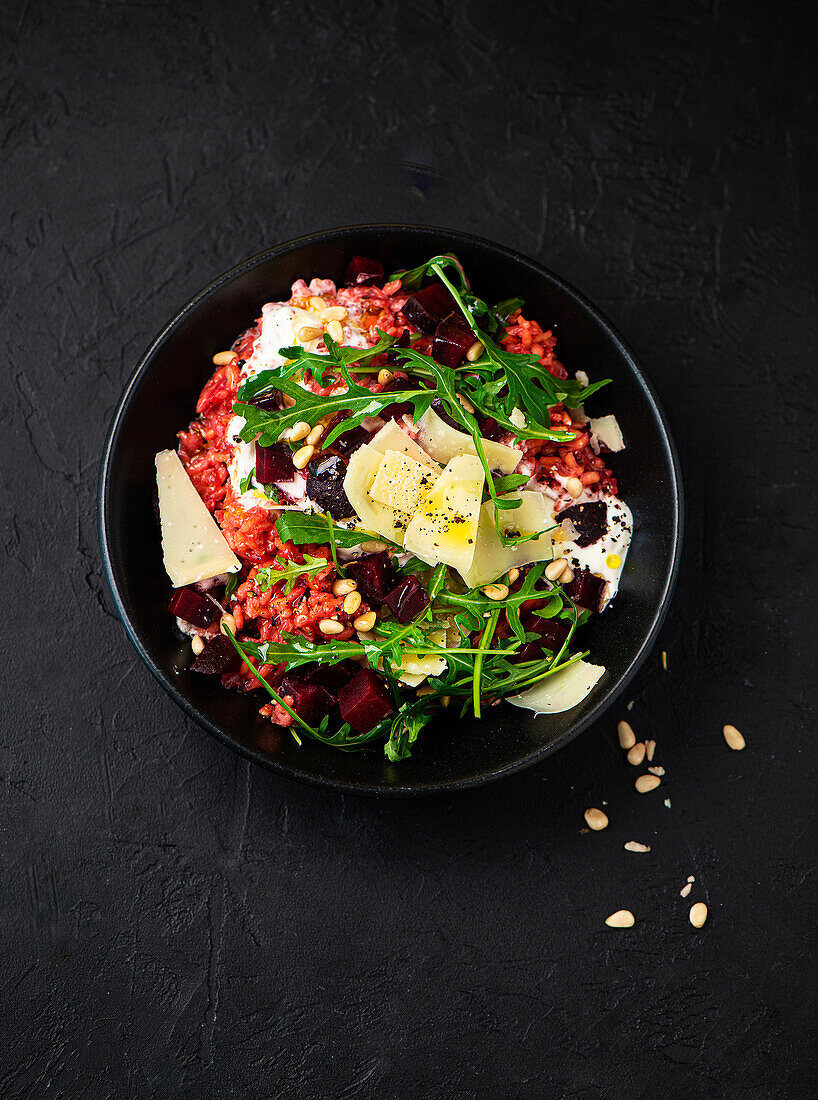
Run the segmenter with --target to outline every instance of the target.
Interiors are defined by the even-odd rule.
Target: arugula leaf
[[[389,278],[389,282],[400,278],[402,289],[409,291],[414,291],[420,288],[423,278],[431,274],[434,264],[453,268],[458,274],[461,290],[468,291],[469,284],[462,265],[454,254],[443,254],[434,257],[412,269],[395,272]]]
[[[281,513],[276,519],[276,528],[280,538],[285,541],[290,540],[296,545],[314,544],[319,545],[330,545],[330,540],[334,541],[335,547],[351,548],[376,538],[386,543],[382,536],[362,529],[349,529],[335,524],[327,513],[309,513],[294,510]],[[394,543],[393,549],[400,550]]]
[[[255,467],[253,467],[249,473],[240,481],[240,493],[243,494],[249,490],[255,477]]]
[[[322,571],[332,564],[329,560],[322,558],[316,558],[309,554],[304,554],[305,564],[294,563],[278,557],[275,565],[259,569],[256,574],[255,583],[259,591],[266,591],[279,582],[284,581],[284,591],[286,595],[292,592],[298,580],[303,577],[312,576]]]
[[[238,588],[240,577],[240,570],[238,570],[229,574],[227,583],[225,589],[225,598],[229,600]]]

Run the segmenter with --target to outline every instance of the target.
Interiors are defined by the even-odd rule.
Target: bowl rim
[[[474,788],[511,775],[541,761],[576,738],[603,715],[622,694],[648,656],[667,614],[679,572],[684,528],[684,491],[678,453],[662,404],[633,351],[607,317],[586,296],[554,272],[524,254],[475,234],[440,226],[391,223],[365,223],[327,229],[293,238],[262,250],[224,271],[188,300],[162,328],[143,353],[125,385],[112,416],[102,452],[97,491],[98,533],[103,570],[119,618],[130,640],[155,679],[188,716],[215,739],[244,758],[292,780],[337,793],[386,798],[426,796]],[[470,244],[486,247],[525,267],[580,305],[596,319],[625,359],[654,412],[669,461],[673,529],[670,554],[661,596],[649,629],[625,672],[581,721],[569,726],[556,740],[507,765],[465,778],[437,783],[408,784],[397,782],[392,786],[361,785],[308,773],[239,742],[210,720],[191,703],[148,653],[126,608],[109,550],[110,519],[110,473],[125,418],[144,377],[154,358],[173,332],[205,301],[229,283],[263,263],[301,247],[325,243],[360,232],[397,232],[412,234],[436,233]]]

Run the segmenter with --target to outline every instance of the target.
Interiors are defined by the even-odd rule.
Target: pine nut
[[[342,578],[335,581],[332,587],[333,594],[337,596],[345,596],[357,589],[357,581],[350,579]]]
[[[680,896],[687,897],[690,893],[692,889],[692,883],[688,882],[683,887],[680,892]]]
[[[443,707],[448,707],[451,702],[451,696],[445,695],[440,697],[440,702]]]
[[[307,444],[314,447],[319,443],[325,432],[325,428],[323,424],[318,423],[312,428],[307,437]]]
[[[228,628],[234,636],[236,632],[236,624],[234,616],[229,613],[225,613],[220,617],[219,629],[222,634],[226,634]]]
[[[634,841],[629,841],[624,844],[625,850],[640,853],[646,853],[651,851],[650,846]]]
[[[635,919],[632,913],[626,910],[620,910],[608,917],[605,922],[607,926],[614,928],[626,928],[631,927],[635,924]]]
[[[473,404],[464,396],[462,394],[458,394],[458,400],[463,408],[467,413],[472,414],[475,412],[475,408]]]
[[[663,650],[661,653],[661,659],[663,670],[667,671],[668,667],[668,663],[667,652]]]
[[[384,385],[391,381],[394,376],[393,372],[387,369],[383,369],[378,372],[377,380],[379,384]]]
[[[508,573],[508,582],[511,584],[517,581],[520,575],[520,570],[516,567],[512,567]]]
[[[295,452],[292,458],[293,465],[297,470],[301,470],[305,468],[313,456],[314,452],[314,447],[310,445],[306,445]]]
[[[337,320],[332,320],[327,324],[326,331],[329,336],[339,344],[343,338],[343,329],[341,323]]]
[[[372,631],[376,621],[377,616],[375,611],[370,611],[353,620],[353,626],[356,631],[360,631],[366,633]]]
[[[419,685],[416,691],[417,696],[426,696],[434,694],[434,688],[431,687],[431,685],[425,683],[420,685]]]
[[[649,762],[653,760],[654,755],[656,746],[656,740],[646,740],[645,744],[646,748],[646,755]]]
[[[481,341],[477,340],[471,345],[466,354],[467,361],[474,362],[478,360],[483,353],[484,347]]]
[[[282,394],[282,401],[283,407],[287,408],[291,408],[295,406],[296,402],[295,398],[294,398],[287,394]]]
[[[328,636],[340,634],[345,629],[343,625],[335,620],[329,619],[324,619],[319,622],[319,629],[323,634]]]
[[[635,788],[640,793],[646,793],[654,789],[660,785],[661,779],[656,776],[646,774],[638,777],[635,782]]]
[[[292,442],[296,442],[305,438],[310,434],[311,426],[306,421],[299,421],[292,427],[289,439]]]
[[[360,642],[364,643],[368,643],[374,641],[375,637],[374,633],[370,632],[361,631],[357,631],[357,636]]]
[[[343,605],[343,609],[344,613],[351,615],[355,614],[361,606],[362,600],[360,592],[356,591],[352,591],[344,598]]]
[[[370,540],[361,544],[361,549],[365,551],[375,553],[387,549],[387,544],[379,540]]]
[[[635,766],[641,765],[645,757],[645,746],[643,742],[638,742],[627,752],[627,759],[629,763]]]
[[[324,317],[328,320],[334,320],[341,321],[346,320],[348,316],[348,312],[346,308],[341,306],[332,306],[324,309]]]
[[[708,911],[706,904],[702,902],[697,902],[691,908],[689,914],[689,919],[692,926],[696,928],[701,928],[707,919]]]
[[[569,494],[573,499],[577,499],[581,496],[583,489],[581,481],[577,477],[572,477],[567,480],[565,488]]]
[[[232,351],[223,351],[215,354],[212,358],[212,363],[217,366],[225,366],[232,362],[235,357],[235,353]]]
[[[665,776],[665,768],[661,766],[649,766],[647,770],[652,774],[659,776]]]
[[[504,584],[489,584],[482,589],[483,593],[490,599],[494,601],[504,600],[508,596],[509,592],[508,586]]]
[[[312,309],[323,312],[324,308],[324,299],[318,296],[314,296],[309,299],[309,304]]]
[[[545,576],[549,581],[556,582],[561,576],[568,566],[568,561],[564,558],[559,558],[548,565],[545,570]]]
[[[597,831],[603,830],[608,826],[609,822],[607,815],[602,811],[596,808],[588,808],[584,814],[584,818],[590,829]]]
[[[197,656],[202,653],[205,647],[204,640],[198,635],[194,635],[191,640],[191,646],[193,653]]]
[[[574,574],[571,568],[567,566],[564,570],[559,579],[559,583],[562,585],[570,584],[574,579]]]
[[[296,338],[300,341],[304,343],[317,339],[322,335],[322,329],[311,326],[304,326],[296,331]]]
[[[733,750],[739,751],[744,749],[746,744],[744,737],[736,727],[727,723],[723,728],[723,735],[725,740],[729,747]]]
[[[620,747],[624,749],[632,749],[636,743],[635,735],[631,726],[626,720],[620,720],[617,725],[617,731]]]

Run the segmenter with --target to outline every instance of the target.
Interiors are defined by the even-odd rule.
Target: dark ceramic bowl
[[[558,749],[600,717],[631,679],[652,646],[670,600],[679,561],[682,523],[682,491],[676,451],[654,392],[620,337],[594,306],[557,277],[525,257],[483,239],[442,229],[375,225],[322,232],[271,248],[220,276],[178,312],[147,351],[128,384],[113,419],[102,460],[99,491],[100,540],[105,570],[117,608],[130,638],[154,676],[181,707],[209,733],[244,756],[289,777],[344,792],[375,795],[414,795],[473,786],[526,767]],[[176,432],[191,420],[199,391],[212,371],[211,355],[230,344],[259,314],[263,302],[286,299],[296,277],[328,276],[339,280],[352,253],[380,257],[387,271],[412,266],[443,250],[460,256],[478,293],[490,301],[520,294],[526,301],[526,315],[556,329],[559,358],[573,371],[584,368],[594,379],[609,377],[614,381],[597,400],[595,409],[616,414],[629,447],[613,461],[622,494],[635,514],[634,537],[618,596],[611,608],[586,629],[584,644],[608,671],[585,703],[564,714],[540,716],[502,704],[482,720],[441,718],[423,733],[412,758],[396,766],[387,763],[380,746],[367,753],[343,753],[306,740],[300,749],[284,734],[270,750],[257,747],[262,734],[269,745],[272,726],[257,714],[261,698],[225,691],[217,679],[186,672],[192,654],[166,610],[171,588],[162,564],[160,534],[153,508],[155,452],[176,445]]]

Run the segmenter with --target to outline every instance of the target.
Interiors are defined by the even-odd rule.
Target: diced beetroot
[[[438,362],[445,366],[452,368],[459,366],[462,362],[466,353],[475,341],[473,334],[460,315],[452,312],[439,322],[435,330],[432,353],[432,357]]]
[[[495,441],[498,441],[502,433],[506,430],[493,418],[488,417],[480,422],[480,431],[483,438]]]
[[[411,344],[410,335],[408,330],[404,330],[397,339],[390,350],[386,354],[387,361],[391,364],[397,363],[399,358],[395,349],[402,348],[408,348]]]
[[[351,680],[359,672],[359,665],[350,659],[345,659],[333,665],[319,664],[302,667],[302,672],[307,680],[322,686],[336,702],[341,688]]]
[[[574,541],[578,547],[588,547],[606,535],[608,531],[607,504],[604,500],[577,504],[565,509],[557,514],[557,520],[569,519],[578,533],[577,537]]]
[[[318,505],[323,511],[327,511],[336,519],[344,519],[355,515],[354,509],[351,505],[344,490],[343,484],[346,473],[346,464],[340,457],[331,455],[311,464],[308,469],[306,491],[308,498]]]
[[[382,263],[378,260],[354,254],[348,266],[345,279],[345,286],[360,286],[383,285],[385,278],[385,273]]]
[[[256,479],[260,484],[268,484],[280,481],[292,481],[295,475],[295,470],[292,460],[293,453],[288,445],[284,443],[277,443],[270,446],[263,446],[257,441],[255,445]]]
[[[441,320],[452,312],[454,303],[448,291],[440,283],[434,283],[412,295],[406,302],[402,311],[407,321],[420,332],[427,334],[433,333]]]
[[[334,699],[321,684],[313,682],[298,674],[288,673],[282,680],[277,690],[279,695],[293,697],[292,708],[306,723],[310,724],[323,718],[332,708],[334,704]]]
[[[586,567],[574,573],[574,579],[568,584],[564,586],[564,591],[576,604],[593,612],[598,612],[601,608],[602,598],[606,583],[605,579],[593,573]]]
[[[208,627],[220,613],[218,609],[211,600],[192,587],[188,586],[175,590],[167,609],[174,615],[193,626],[204,628]]]
[[[348,458],[362,445],[368,442],[371,437],[369,433],[362,427],[357,427],[341,434],[331,446],[346,458]]]
[[[345,569],[348,576],[356,581],[362,597],[372,607],[379,608],[383,603],[387,595],[395,587],[395,572],[393,562],[387,550],[362,557],[346,564]]]
[[[208,675],[223,675],[239,667],[241,660],[227,636],[220,634],[206,643],[204,650],[193,660],[189,670]]]
[[[516,660],[533,660],[542,656],[544,647],[554,652],[559,651],[568,635],[570,624],[563,620],[555,618],[545,619],[530,613],[523,616],[522,622],[526,632],[540,634],[537,640],[527,643],[518,652]]]
[[[252,398],[249,403],[255,407],[267,411],[279,411],[280,407],[280,397],[278,391],[271,391]]]
[[[463,432],[463,426],[457,423],[449,414],[440,398],[435,398],[432,403],[431,408],[440,419],[449,426],[459,431]]]
[[[379,415],[385,420],[397,419],[406,414],[413,415],[413,405],[409,402],[397,402],[384,408]],[[406,378],[393,378],[382,391],[389,393],[393,392],[398,393],[423,388],[417,380],[411,381]]]
[[[405,624],[415,619],[431,603],[428,594],[415,575],[409,575],[394,588],[386,597],[384,602],[390,609],[398,621]]]
[[[361,669],[353,679],[341,689],[338,699],[343,720],[360,733],[367,733],[393,710],[386,686],[372,669]]]

